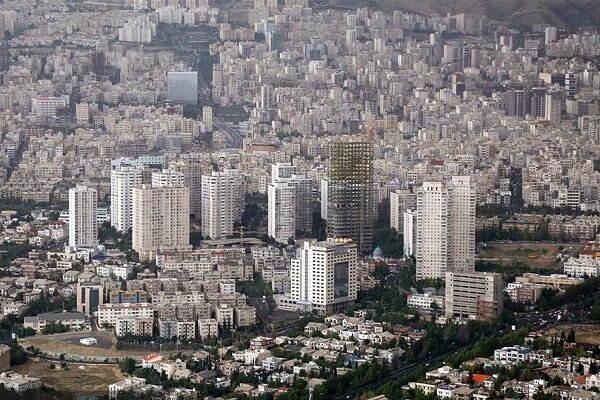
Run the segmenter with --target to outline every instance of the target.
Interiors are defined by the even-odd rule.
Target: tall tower
[[[169,162],[169,169],[176,172],[182,173],[184,177],[184,186],[188,187],[190,194],[190,213],[198,219],[200,218],[201,210],[201,190],[202,172],[204,163],[203,162],[197,153],[189,153],[191,154],[180,155],[181,158],[173,162]]]
[[[133,249],[138,251],[142,260],[153,259],[158,251],[165,250],[180,250],[190,248],[189,241],[189,189],[183,186],[153,186],[144,185],[133,189],[132,236]]]
[[[218,239],[226,237],[233,234],[233,227],[235,219],[234,210],[235,196],[234,179],[232,176],[222,172],[213,172],[212,175],[202,175],[202,234],[204,238]]]
[[[430,279],[443,278],[447,268],[448,254],[448,193],[442,182],[424,182],[422,186],[417,193],[417,224],[416,257],[417,279]]]
[[[448,271],[455,272],[472,272],[475,268],[475,241],[476,219],[476,192],[470,176],[453,176],[448,185],[448,192],[449,196],[448,207],[448,231],[449,235],[448,248]]]
[[[474,271],[475,259],[475,215],[476,209],[475,188],[469,176],[454,176],[446,185],[442,182],[424,182],[417,194],[416,238],[417,279],[431,279],[444,278],[447,271],[456,272],[469,272]]]
[[[371,252],[373,243],[373,153],[373,144],[369,141],[354,140],[356,141],[338,141],[330,144],[330,162],[328,174],[328,180],[327,233],[329,237],[352,239],[357,245],[358,251],[362,253]]]
[[[296,191],[294,186],[289,182],[281,181],[283,182],[275,181],[268,185],[268,235],[272,237],[277,241],[281,243],[286,243],[291,238],[295,238],[296,224],[295,212],[296,210]]]
[[[132,226],[132,198],[133,188],[138,187],[142,185],[142,170],[132,167],[123,167],[111,170],[111,224],[119,231],[128,231]]]
[[[78,186],[69,190],[69,246],[76,248],[79,247],[92,247],[96,245],[97,239],[97,193],[94,189],[83,186]]]

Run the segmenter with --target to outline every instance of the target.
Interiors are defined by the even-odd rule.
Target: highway
[[[243,143],[243,139],[239,132],[239,126],[237,126],[232,123],[225,122],[217,117],[214,120],[213,125],[225,134],[232,148],[242,148]]]

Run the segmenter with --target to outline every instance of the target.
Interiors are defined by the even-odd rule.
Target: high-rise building
[[[449,235],[448,242],[448,270],[455,272],[461,271],[466,272],[473,271],[475,267],[475,241],[476,219],[476,191],[471,179],[469,176],[453,176],[448,185],[448,231]]]
[[[501,316],[503,309],[503,297],[504,299],[502,275],[497,273],[477,272],[446,272],[445,277],[445,314],[449,317],[462,317],[471,318],[475,317],[482,320],[491,320]]]
[[[454,176],[447,185],[441,182],[424,182],[417,194],[416,241],[417,279],[431,279],[444,278],[445,271],[473,271],[475,260],[475,213],[476,209],[475,190],[470,178],[466,176]]]
[[[207,168],[202,168],[204,164],[197,153],[193,153],[189,154],[181,155],[178,160],[169,163],[169,169],[176,172],[183,174],[184,178],[184,185],[189,189],[190,197],[190,213],[199,219],[201,214],[202,195],[201,190],[202,174],[202,170]]]
[[[296,253],[296,257],[292,259],[290,272],[291,280],[291,289],[290,298],[297,304],[299,309],[306,311],[314,311],[320,314],[341,312],[354,303],[357,295],[357,268],[358,260],[357,247],[353,242],[331,241],[318,242],[313,240],[304,242]]]
[[[403,222],[403,252],[405,257],[410,257],[414,255],[416,250],[416,239],[417,235],[416,228],[417,230],[416,217],[416,210],[409,209],[404,211]]]
[[[278,241],[286,243],[289,238],[294,238],[297,232],[302,232],[306,233],[312,231],[312,180],[303,175],[297,174],[297,167],[288,163],[276,163],[271,166],[271,184],[268,188],[269,204],[269,212],[268,216],[269,226],[269,235],[273,237]],[[293,207],[288,214],[286,211],[289,207]]]
[[[359,252],[364,253],[372,251],[373,239],[373,144],[368,141],[348,141],[331,142],[329,150],[330,154],[330,163],[328,173],[327,204],[327,235],[332,238],[352,239],[356,244]]]
[[[549,92],[545,94],[545,119],[555,124],[560,124],[562,121],[562,114],[563,92],[562,90],[553,89]]]
[[[143,185],[133,189],[132,235],[133,249],[139,253],[141,260],[154,259],[156,252],[164,250],[178,250],[190,248],[189,241],[189,189],[183,186],[171,186],[158,187]]]
[[[545,104],[546,100],[546,89],[543,87],[535,87],[530,90],[529,115],[534,118],[543,119],[545,118],[545,114],[546,108]]]
[[[9,43],[7,40],[0,40],[0,72],[4,72],[8,70],[10,65]]]
[[[296,191],[294,186],[288,182],[273,182],[267,187],[268,201],[268,235],[281,243],[287,243],[288,240],[295,237],[296,225],[295,210],[296,212]]]
[[[185,186],[184,177],[183,173],[177,172],[170,170],[163,170],[160,172],[152,172],[152,187],[181,187]]]
[[[133,205],[132,200],[134,187],[138,187],[142,185],[142,172],[140,169],[131,167],[124,167],[115,169],[111,171],[111,223],[118,231],[127,232],[132,226],[132,213]]]
[[[404,222],[403,220],[405,211],[410,210],[416,211],[417,199],[417,195],[409,190],[407,189],[400,189],[390,193],[390,227],[396,230],[398,234],[404,234]]]
[[[558,39],[558,31],[557,27],[551,26],[549,26],[545,28],[545,44],[546,46],[550,44]]]
[[[89,315],[91,315],[98,310],[98,306],[104,304],[104,287],[102,283],[97,281],[90,281],[86,282],[81,282],[77,283],[76,291],[77,307],[77,311]]]
[[[213,110],[211,106],[204,106],[202,110],[202,116],[204,125],[207,132],[212,132],[213,128]]]
[[[246,179],[245,175],[241,173],[240,169],[231,169],[225,168],[223,171],[224,174],[230,176],[232,181],[232,202],[234,223],[235,221],[241,222],[243,213],[245,208]]]
[[[232,176],[223,172],[214,172],[210,175],[202,175],[202,234],[204,238],[218,239],[226,237],[233,234],[233,229],[235,220],[234,215],[234,180]]]
[[[69,246],[76,248],[81,247],[94,247],[97,243],[97,232],[98,228],[97,221],[97,193],[94,189],[83,186],[78,186],[69,190]]]
[[[185,104],[197,104],[198,94],[198,73],[195,71],[185,71],[181,72],[167,72],[167,90],[168,100]]]
[[[507,116],[512,116],[516,117],[525,118],[525,116],[529,110],[529,90],[523,85],[518,83],[509,86],[506,91],[504,96],[505,102],[505,111]]]

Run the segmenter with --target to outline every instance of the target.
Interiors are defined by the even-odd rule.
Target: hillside
[[[412,12],[421,14],[469,13],[485,15],[494,20],[508,21],[518,25],[525,25],[530,26],[535,23],[549,23],[564,29],[575,30],[580,27],[600,26],[600,7],[599,0],[330,0],[330,5],[343,8],[354,8],[364,6],[372,8],[380,8],[387,12],[397,9],[408,12]]]

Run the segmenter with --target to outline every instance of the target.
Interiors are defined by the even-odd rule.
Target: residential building
[[[110,175],[110,219],[111,225],[120,232],[126,232],[132,227],[133,209],[133,188],[138,187],[142,185],[142,172],[139,168],[125,167],[111,170]]]
[[[491,320],[497,318],[502,314],[504,297],[502,275],[497,273],[477,272],[446,272],[445,305],[445,314],[449,317],[463,317],[474,318],[484,320]]]
[[[160,187],[143,185],[133,189],[133,249],[139,252],[141,260],[153,259],[158,251],[169,250],[184,250],[190,248],[189,241],[189,189],[183,186],[175,187]]]
[[[296,257],[292,259],[290,272],[291,280],[291,300],[296,302],[299,309],[314,311],[322,315],[343,311],[355,302],[357,294],[357,271],[358,257],[356,244],[350,241],[334,240],[320,242],[314,241],[304,241],[296,253]]]
[[[97,194],[96,190],[83,186],[78,186],[69,190],[69,244],[72,248],[87,247],[94,247],[97,243],[97,232],[98,228],[97,219]]]
[[[417,238],[416,243],[417,279],[434,279],[443,278],[446,271],[466,272],[474,270],[475,258],[475,191],[469,176],[454,176],[446,186],[443,182],[424,182],[417,195]]]

